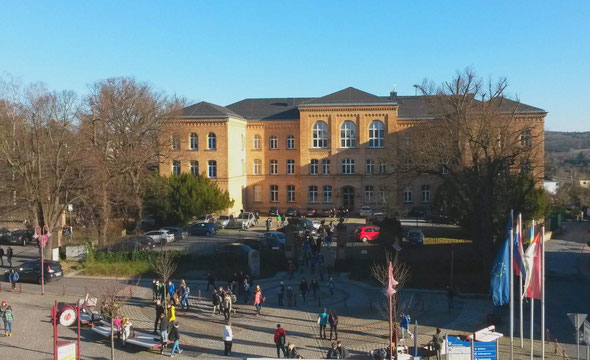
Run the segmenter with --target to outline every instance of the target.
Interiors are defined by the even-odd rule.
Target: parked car
[[[231,255],[236,256],[244,255],[247,256],[253,249],[253,248],[247,245],[240,243],[232,243],[220,247],[215,250],[216,254],[223,256]]]
[[[145,233],[144,235],[151,238],[155,243],[159,244],[168,243],[174,241],[174,234],[170,233],[168,230],[160,229],[161,230],[156,230]]]
[[[356,229],[353,234],[353,238],[355,239],[363,242],[374,241],[378,239],[380,234],[380,228],[377,226],[368,225],[370,226],[361,226]]]
[[[299,210],[295,207],[288,207],[287,210],[286,215],[290,217],[295,217],[299,216]]]
[[[261,237],[262,247],[266,249],[276,250],[280,250],[284,249],[286,241],[285,233],[275,231],[273,232],[265,232]]]
[[[28,243],[34,242],[33,241],[33,231],[28,230],[24,229],[18,229],[20,230],[15,230],[11,232],[5,237],[5,241],[9,244],[15,244],[24,246]]]
[[[212,236],[216,234],[217,232],[216,228],[215,228],[214,224],[210,223],[197,223],[190,226],[187,230],[188,234],[192,236],[204,235],[205,236]]]
[[[418,229],[411,229],[413,230],[408,230],[405,237],[407,242],[413,245],[423,245],[424,239],[424,235],[422,231]]]
[[[137,235],[126,239],[129,242],[134,241],[139,243],[141,248],[138,250],[148,250],[156,247],[156,243],[149,237],[144,235]]]
[[[166,230],[174,236],[174,240],[177,241],[183,240],[185,238],[186,234],[182,228],[170,226],[166,226],[168,227],[163,227],[162,230]]]
[[[374,212],[369,217],[372,221],[379,222],[383,221],[385,218],[385,214],[381,212]]]
[[[277,207],[270,207],[268,212],[268,216],[278,216],[280,212],[280,209]]]
[[[206,215],[202,217],[197,219],[194,223],[215,223],[215,219],[214,215],[210,214],[206,214]]]
[[[10,234],[10,232],[6,227],[2,227],[1,229],[0,227],[0,242],[5,242]]]
[[[254,213],[250,212],[241,212],[235,219],[235,227],[237,228],[241,228],[246,229],[251,227],[255,225],[256,219]]]
[[[230,220],[230,216],[226,215],[220,215],[217,219],[215,223],[215,224],[217,227],[218,228],[224,229],[229,225],[231,218]]]
[[[305,216],[308,217],[313,217],[317,216],[317,209],[312,208],[308,208],[305,212]]]
[[[19,276],[21,282],[26,282],[41,283],[41,260],[35,260],[21,264],[17,269]],[[61,279],[63,275],[61,264],[57,261],[46,260],[43,262],[44,266],[44,278],[45,282],[48,282]],[[5,281],[8,281],[9,271],[5,271]]]
[[[369,217],[372,215],[373,211],[370,206],[363,206],[360,208],[359,215],[362,217]]]

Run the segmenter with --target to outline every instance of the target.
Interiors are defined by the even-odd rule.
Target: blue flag
[[[510,291],[510,277],[509,263],[510,259],[509,255],[510,245],[510,231],[512,227],[512,220],[510,216],[508,221],[507,228],[506,240],[498,252],[491,270],[490,292],[491,292],[494,305],[500,306],[509,303]]]

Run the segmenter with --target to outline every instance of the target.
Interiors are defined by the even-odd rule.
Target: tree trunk
[[[110,329],[111,335],[110,339],[111,345],[111,360],[113,360],[115,359],[115,355],[114,338],[114,325],[113,323],[114,317],[111,317],[111,324]]]
[[[105,245],[107,240],[110,214],[110,202],[108,196],[107,185],[108,184],[104,183],[101,188],[101,193],[102,197],[101,202],[102,202],[101,207],[101,215],[99,221],[99,241],[100,245]]]

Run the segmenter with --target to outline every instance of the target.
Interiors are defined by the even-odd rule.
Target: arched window
[[[215,150],[216,148],[216,135],[213,133],[209,133],[208,136],[208,149],[211,150]]]
[[[328,140],[329,138],[328,127],[326,123],[322,121],[318,121],[313,125],[312,136],[312,148],[328,148]]]
[[[262,139],[260,135],[256,134],[253,139],[253,149],[256,150],[260,150],[261,148]]]
[[[195,133],[191,133],[189,139],[189,149],[192,150],[198,150],[198,135]]]
[[[209,178],[216,178],[217,176],[217,172],[216,161],[212,160],[209,160],[208,163],[208,174]]]
[[[356,125],[351,121],[345,121],[341,126],[341,148],[356,148]]]
[[[384,125],[382,121],[375,120],[370,124],[369,129],[369,148],[384,148]]]
[[[278,140],[277,136],[274,136],[274,135],[270,137],[269,142],[269,148],[272,149],[278,149]]]
[[[292,135],[288,135],[286,141],[286,148],[289,149],[295,149],[295,137]]]

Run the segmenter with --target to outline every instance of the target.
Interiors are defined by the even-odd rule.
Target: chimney
[[[394,101],[397,101],[397,92],[398,91],[394,90],[390,92],[390,99]]]

